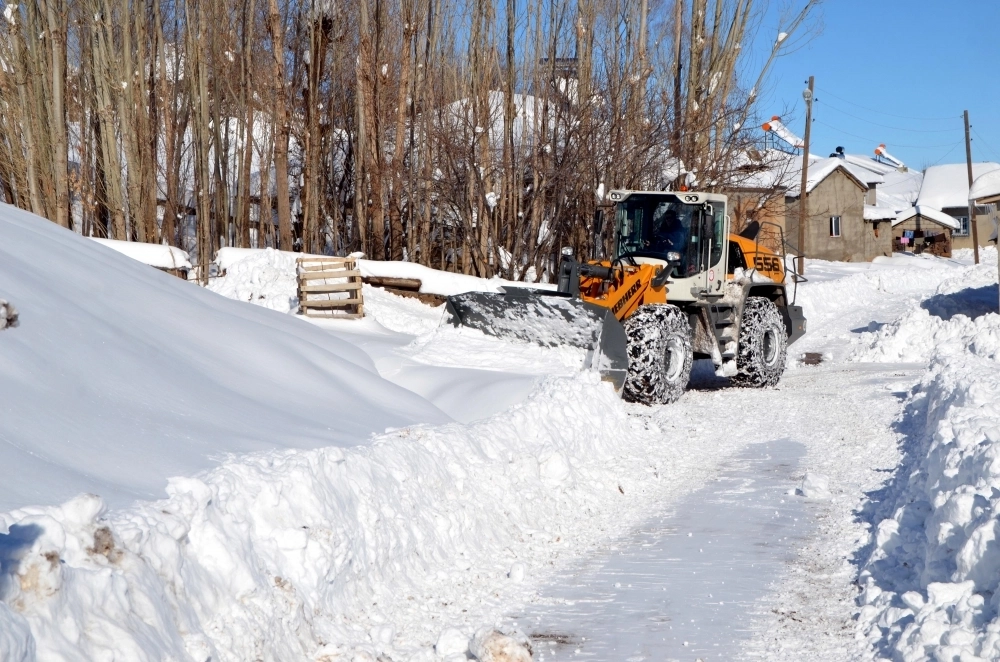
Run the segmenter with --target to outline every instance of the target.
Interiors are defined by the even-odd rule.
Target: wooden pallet
[[[306,316],[349,319],[363,318],[362,278],[355,259],[339,257],[297,257],[298,295],[300,312]]]

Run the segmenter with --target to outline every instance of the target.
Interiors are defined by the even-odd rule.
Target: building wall
[[[741,191],[727,191],[732,231],[738,233],[753,221],[759,221],[763,226],[759,239],[766,247],[776,252],[781,253],[780,237],[783,232],[787,241],[786,220],[786,208],[783,194],[772,191],[761,191],[743,190]],[[780,230],[775,230],[776,225]]]
[[[841,170],[837,170],[815,187],[808,197],[808,215],[805,252],[808,257],[837,261],[870,261],[878,256],[892,254],[892,235],[890,223],[879,223],[877,229],[874,224],[864,222],[863,215],[866,191]],[[788,198],[786,216],[787,235],[791,244],[796,246],[798,239],[798,198]],[[841,236],[830,237],[830,216],[841,216]]]
[[[990,245],[989,239],[994,229],[993,223],[988,214],[976,214],[975,219],[978,235],[979,244],[981,247]],[[952,234],[952,243],[953,249],[966,248],[973,248],[972,227],[970,226],[969,235]],[[964,217],[968,216],[968,208],[944,208],[943,212],[955,218]]]

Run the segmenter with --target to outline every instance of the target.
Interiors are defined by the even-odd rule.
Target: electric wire
[[[963,140],[956,143],[936,161],[932,165],[938,165],[960,145],[964,144],[964,140]]]
[[[862,136],[848,132],[818,119],[813,118],[815,122],[840,133],[865,141],[877,144],[883,142],[868,137]],[[893,143],[893,148],[919,148],[934,149],[952,146],[952,143],[947,143],[936,145],[927,145],[923,144],[909,145]],[[959,141],[959,144],[964,141]]]
[[[900,131],[916,133],[948,133],[955,129],[913,129],[877,123],[867,119],[850,113],[828,103],[822,102],[818,99],[815,101],[822,106],[843,114],[854,119],[859,120],[876,127],[891,129],[896,131]]]
[[[862,109],[868,111],[899,119],[906,119],[916,121],[926,121],[930,122],[947,121],[955,119],[954,116],[931,118],[926,118],[908,116],[892,114],[882,110],[872,109],[839,96],[823,88],[817,88],[817,91],[823,94],[832,96],[848,104]]]
[[[975,128],[970,125],[970,129],[974,136],[979,139],[982,144],[986,147],[990,154],[996,157],[998,154],[997,150],[994,149],[991,144],[986,141],[975,129]]]

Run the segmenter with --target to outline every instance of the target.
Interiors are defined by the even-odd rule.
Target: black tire
[[[775,386],[779,381],[785,368],[787,347],[787,331],[782,317],[776,305],[765,297],[748,297],[744,308],[738,341],[737,374],[732,377],[732,382],[738,386],[755,387],[766,387]]]
[[[625,400],[648,405],[673,403],[682,395],[689,381],[693,360],[690,325],[685,314],[673,305],[658,304],[641,307],[623,323],[627,340],[628,368],[622,395]]]

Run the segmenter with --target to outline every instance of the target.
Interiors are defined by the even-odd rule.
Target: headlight
[[[680,262],[682,257],[680,253],[671,251],[666,254],[667,260],[669,262]]]

